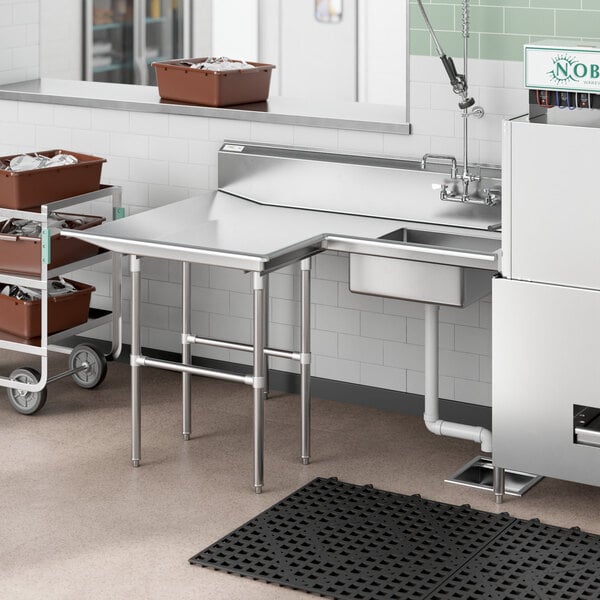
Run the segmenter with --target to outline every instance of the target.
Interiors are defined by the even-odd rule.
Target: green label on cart
[[[41,231],[42,253],[42,260],[44,264],[49,265],[51,262],[51,237],[49,229],[46,228]]]
[[[123,207],[115,207],[113,210],[113,216],[114,220],[119,220],[124,218],[125,216],[125,208]]]

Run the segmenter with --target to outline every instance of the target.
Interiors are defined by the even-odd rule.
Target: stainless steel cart
[[[41,291],[41,337],[37,340],[24,340],[0,331],[0,349],[32,355],[40,358],[40,368],[23,367],[15,370],[8,376],[0,376],[0,387],[6,388],[9,401],[14,409],[25,415],[34,414],[44,406],[47,398],[47,385],[62,378],[70,376],[76,384],[85,389],[92,389],[101,384],[107,372],[107,360],[113,360],[120,355],[122,342],[121,290],[122,286],[122,257],[118,253],[102,252],[92,257],[52,269],[47,268],[51,261],[51,238],[47,223],[51,213],[73,206],[110,198],[112,202],[112,217],[117,220],[123,216],[121,187],[115,186],[101,186],[100,190],[42,205],[39,212],[5,209],[0,209],[0,218],[10,219],[14,218],[31,220],[41,223],[41,273],[39,277],[0,272],[0,281],[6,284],[24,286]],[[48,331],[48,283],[49,279],[94,265],[112,259],[112,312],[91,308],[88,321],[76,327],[50,335]],[[74,347],[61,345],[66,339],[112,322],[112,346],[109,353],[105,354],[92,344],[80,344]],[[49,376],[48,359],[51,352],[69,355],[67,371]]]

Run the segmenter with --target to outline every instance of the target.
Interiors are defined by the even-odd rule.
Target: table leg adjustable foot
[[[140,463],[140,461],[138,460],[132,460],[132,466],[135,467],[139,467]]]
[[[302,464],[304,465],[308,465],[310,462],[310,457],[302,457]]]
[[[191,434],[183,434],[183,437],[184,441],[189,441],[191,436],[189,435]]]

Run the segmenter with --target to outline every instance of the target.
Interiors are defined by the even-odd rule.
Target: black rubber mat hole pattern
[[[330,598],[340,599],[407,600],[429,599],[442,600],[547,600],[575,600],[600,599],[600,536],[584,533],[577,529],[564,529],[543,524],[536,520],[527,521],[471,509],[468,505],[458,506],[342,482],[334,478],[317,478],[190,559],[193,564]]]

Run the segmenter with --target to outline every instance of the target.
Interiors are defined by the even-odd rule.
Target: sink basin
[[[382,236],[379,240],[390,242],[388,256],[385,255],[385,246],[379,245],[377,255],[369,254],[366,247],[363,253],[350,252],[350,288],[351,292],[457,307],[465,307],[491,293],[492,275],[498,268],[497,260],[501,242],[497,237],[447,231],[435,231],[411,228],[401,228]]]
[[[495,253],[500,247],[500,240],[472,235],[460,234],[444,231],[433,231],[409,228],[401,228],[381,237],[380,239],[423,245],[466,251]]]

